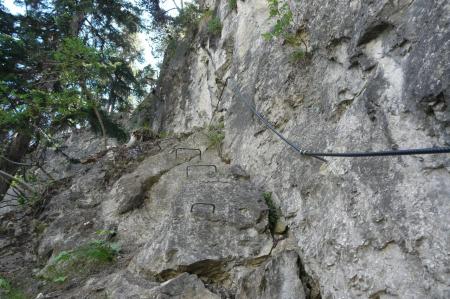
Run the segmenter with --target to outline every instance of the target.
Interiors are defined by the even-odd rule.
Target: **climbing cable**
[[[233,93],[243,102],[246,107],[250,109],[267,128],[268,128],[293,149],[303,155],[313,157],[327,163],[327,160],[320,158],[325,156],[332,157],[361,157],[384,156],[416,155],[450,153],[450,147],[439,147],[416,149],[390,150],[370,152],[345,152],[341,153],[308,151],[303,149],[290,141],[274,128],[271,124],[262,114],[258,112],[256,108],[245,99],[237,88],[230,88],[227,86],[228,81],[234,81],[228,77],[225,84],[225,88],[229,89]]]

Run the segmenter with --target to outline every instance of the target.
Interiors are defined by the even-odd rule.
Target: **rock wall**
[[[450,142],[450,5],[449,1],[411,0],[386,0],[372,1],[344,0],[288,1],[294,16],[296,34],[305,41],[306,56],[300,60],[291,59],[296,50],[281,39],[266,41],[261,35],[271,29],[274,21],[268,18],[267,2],[260,0],[237,1],[237,10],[231,9],[227,0],[206,0],[200,5],[208,7],[220,18],[223,28],[219,35],[209,34],[204,20],[166,57],[157,89],[137,110],[134,124],[144,123],[168,137],[135,142],[126,146],[109,141],[110,148],[103,152],[101,139],[80,130],[60,139],[65,156],[48,148],[43,165],[47,173],[32,168],[33,187],[44,190],[43,196],[25,206],[12,197],[7,199],[13,205],[0,207],[0,277],[6,278],[33,298],[281,298],[285,299],[354,298],[449,298],[450,156],[441,155],[362,158],[330,158],[327,163],[295,153],[261,123],[232,89],[237,90],[291,140],[305,148],[327,151],[360,151],[437,146],[448,146]],[[218,131],[226,137],[217,147]],[[0,298],[11,294],[1,286]],[[80,163],[72,164],[66,156],[78,159]]]
[[[322,298],[446,298],[450,296],[449,258],[450,160],[449,155],[410,156],[378,158],[330,158],[327,164],[311,158],[299,156],[262,125],[234,93],[224,87],[227,78],[232,78],[237,89],[287,137],[307,149],[319,149],[325,151],[356,151],[443,146],[450,145],[450,3],[444,0],[316,1],[289,1],[298,31],[307,44],[308,54],[302,61],[292,62],[291,55],[295,50],[280,39],[266,42],[261,35],[273,26],[273,20],[269,20],[267,4],[260,0],[237,1],[237,11],[231,10],[227,1],[209,1],[202,3],[220,17],[223,27],[220,37],[207,36],[201,29],[188,45],[181,43],[172,59],[166,62],[161,81],[148,116],[155,130],[184,133],[222,121],[225,125],[225,139],[222,149],[222,160],[242,166],[251,176],[253,183],[273,192],[289,227],[289,247],[298,253],[308,274],[319,285]],[[253,298],[266,296],[256,289],[244,293]]]

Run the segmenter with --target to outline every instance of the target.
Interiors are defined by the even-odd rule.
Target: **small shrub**
[[[294,25],[293,15],[287,2],[281,4],[279,0],[267,0],[269,8],[269,16],[276,19],[276,23],[272,30],[263,34],[263,38],[266,40],[271,40],[271,39],[280,37],[284,39],[284,40],[287,45],[297,48],[294,52],[291,57],[294,63],[304,59],[308,52],[308,48],[305,41],[302,37],[298,32],[294,33],[292,32],[292,28]],[[300,48],[304,46],[304,49]]]
[[[209,147],[216,147],[218,150],[220,146],[225,137],[224,130],[224,124],[225,123],[221,122],[217,125],[212,125],[208,127],[207,135],[209,143]]]
[[[232,10],[237,10],[237,0],[228,0],[228,7]]]
[[[276,23],[273,29],[268,32],[263,34],[263,36],[267,41],[273,38],[282,36],[283,37],[289,35],[289,29],[293,24],[293,15],[288,4],[286,3],[280,4],[279,0],[268,0],[269,12],[269,16],[276,19]]]
[[[216,16],[215,16],[208,21],[207,25],[207,29],[209,33],[215,36],[220,34],[222,30],[222,25],[220,19]]]
[[[263,197],[269,209],[269,217],[268,215],[269,228],[272,234],[274,233],[274,230],[277,222],[280,216],[280,212],[273,201],[271,192],[263,192]]]

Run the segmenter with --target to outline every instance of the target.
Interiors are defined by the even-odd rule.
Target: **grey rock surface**
[[[13,222],[14,210],[3,210],[0,221],[0,275],[20,281],[29,294],[42,294],[43,298],[376,298],[449,298],[450,156],[444,155],[331,159],[326,163],[296,154],[264,127],[238,97],[224,86],[224,82],[234,86],[286,137],[305,148],[326,151],[361,151],[450,145],[450,3],[446,0],[347,0],[287,1],[293,13],[294,23],[291,30],[303,38],[308,49],[305,60],[294,62],[291,58],[296,50],[280,38],[268,41],[261,37],[274,26],[265,1],[237,1],[237,10],[231,10],[227,0],[204,0],[201,5],[212,9],[222,21],[222,32],[216,37],[209,36],[202,23],[197,33],[180,42],[171,59],[165,61],[155,93],[139,107],[135,122],[149,122],[154,131],[169,132],[179,137],[157,144],[149,143],[150,151],[143,151],[140,143],[130,148],[117,146],[88,164],[70,164],[60,153],[47,152],[45,168],[59,182],[50,188],[39,211],[26,214],[21,222]],[[97,239],[117,242],[122,247],[114,262],[104,265],[86,277],[71,278],[61,285],[40,281],[34,276],[59,253]],[[102,140],[81,131],[62,138],[66,153],[79,160],[102,151]],[[268,225],[268,209],[261,196],[262,192],[271,192],[274,203],[281,211],[277,234],[270,236]],[[205,127],[223,122],[225,139],[216,149],[212,147]],[[202,151],[201,159],[195,152],[182,151],[176,157],[175,148],[195,148]],[[216,165],[191,167],[186,175],[187,165]]]
[[[185,273],[177,277],[167,281],[157,288],[158,289],[153,290],[153,294],[148,298],[155,298],[167,299],[171,298],[182,299],[216,299],[220,298],[218,295],[214,294],[207,290],[202,282],[196,275],[192,275]]]
[[[240,260],[255,259],[269,254],[272,246],[272,241],[267,228],[268,224],[267,220],[268,210],[262,198],[262,192],[251,184],[219,177],[203,178],[195,178],[191,177],[184,179],[173,177],[170,173],[161,179],[156,187],[158,194],[166,194],[160,199],[167,202],[159,206],[160,211],[164,205],[167,209],[164,218],[159,218],[159,223],[155,224],[155,228],[159,228],[154,237],[150,239],[132,262],[132,268],[138,271],[164,279],[177,273],[185,271],[205,276],[214,276],[217,280],[221,276],[226,275],[227,264]]]
[[[175,166],[177,162],[170,157],[170,154],[158,154],[160,155],[153,156],[143,161],[135,171],[131,173],[123,175],[114,185],[110,193],[110,197],[115,199],[117,207],[117,213],[122,214],[130,211],[135,208],[139,207],[144,201],[145,194],[159,179],[167,171]]]
[[[272,298],[295,299],[306,299],[302,282],[300,278],[299,259],[298,255],[293,251],[286,251],[276,256],[273,256],[272,259],[247,275],[242,280],[236,298],[246,299],[247,298],[255,298],[268,299]]]
[[[126,271],[121,271],[100,279],[89,281],[84,287],[81,293],[88,298],[98,298],[121,299],[125,298],[134,299],[167,299],[171,298],[178,299],[219,299],[220,297],[213,293],[207,290],[201,280],[195,275],[184,273],[172,279],[168,280],[163,283],[150,282],[140,277],[136,276]]]
[[[237,12],[229,11],[226,1],[205,1],[205,5],[216,9],[223,25],[220,39],[214,42],[200,38],[192,43],[192,51],[176,57],[166,68],[163,77],[168,79],[176,73],[188,78],[169,88],[162,86],[151,110],[152,127],[166,131],[185,132],[221,119],[225,122],[225,141],[222,151],[224,158],[246,169],[254,181],[272,191],[287,219],[290,233],[297,239],[297,250],[305,264],[305,270],[318,280],[323,298],[448,298],[450,290],[448,236],[450,201],[450,159],[448,155],[411,156],[382,158],[332,159],[326,164],[296,155],[259,122],[239,99],[220,84],[228,77],[233,78],[242,94],[286,136],[306,148],[324,151],[361,151],[403,148],[416,148],[449,145],[450,124],[448,120],[450,101],[450,5],[448,1],[407,0],[359,1],[288,1],[294,15],[295,27],[308,45],[308,59],[294,64],[289,56],[297,49],[284,44],[281,38],[266,42],[260,36],[274,24],[268,20],[268,10],[264,1],[238,1]]]

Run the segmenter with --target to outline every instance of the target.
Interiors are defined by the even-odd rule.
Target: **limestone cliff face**
[[[38,169],[31,169],[33,187],[44,190],[43,197],[27,207],[8,197],[10,205],[0,207],[0,275],[7,278],[34,298],[180,298],[318,299],[323,298],[449,298],[450,155],[442,155],[365,158],[330,158],[327,163],[298,155],[266,128],[227,86],[237,90],[263,114],[289,139],[305,148],[326,151],[360,151],[438,146],[448,146],[450,141],[450,3],[445,0],[341,0],[289,1],[299,36],[306,42],[307,56],[294,62],[291,55],[297,50],[280,40],[265,41],[261,36],[274,25],[268,18],[267,2],[260,0],[237,1],[237,10],[231,10],[227,0],[207,0],[201,4],[218,14],[223,27],[219,35],[208,34],[204,22],[166,58],[157,90],[137,110],[135,122],[150,124],[155,131],[167,132],[172,137],[119,145],[110,140],[108,151],[103,151],[102,140],[83,131],[59,138],[66,156],[47,148],[40,156],[47,174]],[[225,138],[219,148],[216,143],[224,133]],[[82,163],[69,163],[69,156]]]
[[[300,62],[292,62],[290,56],[294,50],[280,40],[266,41],[260,36],[273,26],[265,1],[255,0],[237,1],[237,11],[230,10],[227,1],[211,1],[203,3],[218,13],[224,27],[219,37],[206,37],[200,32],[188,46],[181,45],[162,73],[162,82],[147,116],[155,129],[183,134],[222,120],[225,125],[225,139],[222,149],[222,158],[245,169],[254,183],[272,192],[281,208],[289,227],[289,248],[296,251],[305,265],[305,271],[319,284],[322,298],[444,298],[450,295],[449,258],[450,160],[448,155],[415,156],[383,158],[332,158],[326,163],[297,155],[265,128],[236,96],[223,86],[227,78],[232,78],[243,95],[287,137],[307,149],[330,151],[374,150],[450,145],[450,2],[442,0],[349,1],[289,1],[299,31],[307,44],[308,56]]]

